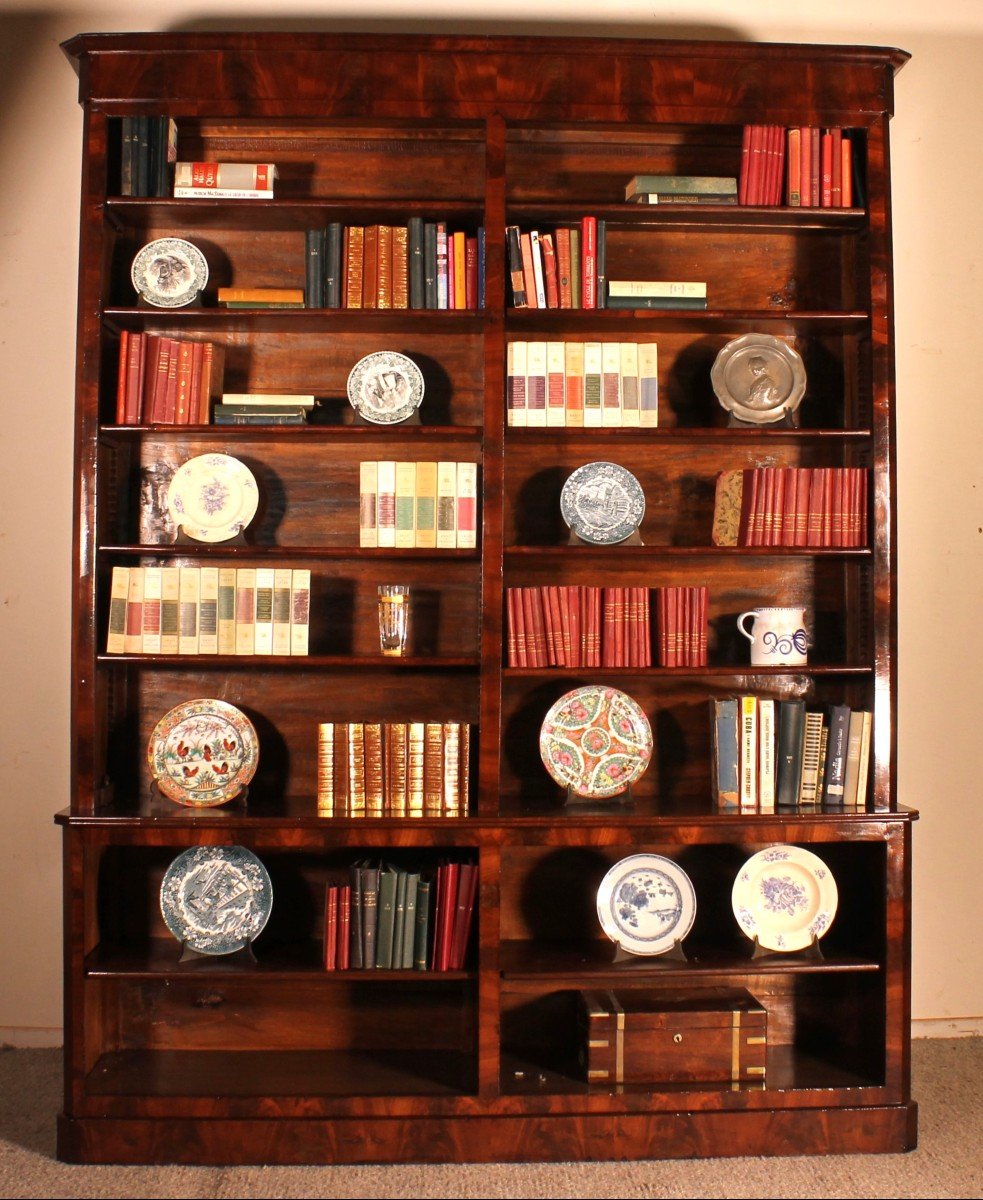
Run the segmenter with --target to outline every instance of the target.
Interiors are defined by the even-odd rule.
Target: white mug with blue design
[[[804,666],[807,662],[808,637],[805,626],[805,607],[761,607],[741,613],[737,620],[738,629],[751,642],[751,666]],[[745,624],[746,618],[754,618],[750,633]]]

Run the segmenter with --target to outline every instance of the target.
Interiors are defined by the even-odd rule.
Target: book
[[[106,646],[106,654],[121,654],[125,652],[125,643],[130,567],[114,566],[111,574],[109,621]]]
[[[712,726],[713,780],[713,798],[718,807],[725,809],[738,809],[740,797],[740,752],[738,699],[731,697],[722,699],[714,698],[710,700]]]
[[[218,304],[244,304],[248,305],[279,304],[294,304],[304,307],[304,293],[303,288],[251,287],[220,287],[217,291]]]
[[[534,339],[526,344],[526,424],[530,427],[547,427],[548,356],[547,341]]]
[[[218,577],[217,618],[217,645],[219,654],[235,654],[236,567],[220,567]]]
[[[179,189],[199,189],[214,195],[230,191],[243,191],[247,193],[266,192],[272,197],[274,181],[277,177],[277,169],[274,163],[198,162],[179,161],[174,164],[174,195],[180,195]]]
[[[639,425],[643,428],[658,428],[659,396],[658,369],[658,347],[656,343],[639,343],[638,351]]]
[[[378,492],[378,463],[374,461],[364,461],[359,464],[359,547],[374,548],[378,546],[378,512],[377,508]]]
[[[437,508],[437,463],[424,461],[416,463],[415,527],[415,545],[419,548],[435,548],[437,544],[436,536],[437,532],[436,520]]]
[[[396,548],[413,548],[416,543],[416,512],[417,464],[411,461],[397,461],[395,465],[395,521],[394,544]]]
[[[198,629],[200,590],[200,569],[195,567],[181,567],[179,575],[179,620],[178,653],[182,655],[195,655],[199,652]]]
[[[376,515],[377,519],[377,546],[381,548],[394,548],[396,544],[396,462],[392,460],[382,460],[377,463]]]
[[[271,653],[277,656],[288,656],[292,653],[291,640],[291,611],[293,584],[291,568],[274,568],[272,619],[272,630]]]
[[[584,348],[584,426],[588,428],[597,428],[603,425],[603,344],[599,342],[586,342]]]
[[[566,425],[566,382],[565,375],[566,355],[564,343],[559,341],[546,341],[546,426],[551,427],[562,427]]]
[[[802,757],[802,764],[800,776],[798,803],[800,807],[815,807],[820,799],[822,745],[824,725],[822,710],[806,708],[804,718]]]
[[[633,203],[645,205],[736,205],[738,200],[736,195],[720,193],[639,193],[630,198]]]
[[[758,725],[757,700],[755,696],[744,694],[739,699],[740,741],[740,759],[739,804],[741,811],[754,811],[758,798]]]
[[[391,969],[393,962],[393,943],[395,928],[395,917],[396,897],[399,872],[388,866],[380,870],[378,881],[377,908],[377,922],[375,944],[375,958],[374,965],[376,969]]]
[[[253,652],[258,655],[268,655],[273,653],[273,598],[275,573],[272,567],[262,567],[255,570],[255,607],[253,641]]]
[[[160,654],[177,654],[179,649],[180,597],[180,568],[175,566],[162,567],[161,576],[161,614],[160,625],[161,631]]]
[[[430,940],[431,880],[421,877],[417,885],[416,915],[413,948],[413,969],[425,971],[429,968],[430,957],[429,949]]]
[[[456,511],[456,546],[460,549],[475,549],[477,544],[478,472],[478,464],[473,462],[458,462],[457,467],[456,490],[457,494]]]
[[[799,801],[804,729],[805,703],[800,699],[783,699],[778,702],[777,723],[776,774],[776,806],[784,808],[796,807]]]
[[[236,655],[247,656],[255,653],[256,589],[257,568],[236,568],[236,605],[235,650]]]
[[[564,364],[566,423],[567,427],[582,427],[584,423],[584,343],[571,341],[565,343],[565,360]]]
[[[310,632],[311,572],[309,568],[294,568],[291,572],[290,629],[290,654],[296,656],[308,655]]]
[[[655,193],[670,194],[714,194],[738,196],[738,177],[725,176],[682,175],[662,174],[642,174],[633,176],[625,186],[625,199],[630,200],[639,194]]]
[[[620,427],[623,423],[623,408],[620,342],[605,342],[601,344],[602,400],[602,426],[607,427]]]
[[[440,461],[437,465],[437,503],[436,526],[436,549],[452,549],[457,547],[457,492],[458,472],[456,462]]]
[[[510,341],[507,345],[507,424],[517,427],[524,427],[528,424],[526,391],[527,385],[527,343],[523,341]]]
[[[199,612],[198,623],[199,627],[198,654],[218,654],[218,584],[219,568],[206,566],[200,569],[199,590]]]
[[[823,805],[842,806],[845,801],[845,781],[851,713],[850,707],[843,704],[829,704],[826,711],[827,737],[826,753],[820,798]]]
[[[666,297],[696,299],[705,299],[707,295],[707,282],[666,280],[624,280],[616,279],[608,282],[608,297]]]
[[[758,807],[760,812],[774,812],[776,804],[776,753],[775,730],[775,700],[767,697],[758,697]]]

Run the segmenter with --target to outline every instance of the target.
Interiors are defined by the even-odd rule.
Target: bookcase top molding
[[[80,101],[113,115],[167,106],[172,115],[365,118],[482,120],[495,113],[509,120],[738,123],[765,119],[862,126],[893,112],[893,76],[909,58],[905,51],[886,47],[567,37],[402,36],[393,34],[177,33],[87,33],[62,43],[80,77]]]

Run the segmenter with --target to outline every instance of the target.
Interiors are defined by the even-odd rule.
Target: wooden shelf
[[[477,656],[415,656],[390,657],[362,655],[338,655],[250,656],[197,654],[193,655],[158,655],[114,654],[98,656],[98,661],[103,664],[141,665],[153,670],[171,667],[190,669],[230,671],[243,670],[294,670],[302,672],[311,670],[370,671],[394,672],[411,671],[457,671],[474,669],[481,665]]]
[[[135,308],[110,306],[102,309],[102,319],[109,330],[116,332],[123,330],[153,332],[159,329],[169,329],[178,337],[194,331],[214,338],[227,333],[251,332],[260,333],[294,332],[393,336],[419,334],[434,336],[481,332],[494,318],[489,315],[466,310],[398,310],[328,309],[230,309],[206,307],[175,309]]]

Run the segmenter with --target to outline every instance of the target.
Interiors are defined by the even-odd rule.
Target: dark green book
[[[402,941],[400,945],[400,955],[399,966],[404,969],[412,969],[414,965],[414,953],[418,896],[420,877],[419,873],[407,873],[406,878],[405,901],[405,911]]]
[[[407,872],[400,870],[397,874],[392,943],[391,964],[392,969],[400,969],[402,965],[402,955],[406,909]]]
[[[375,955],[375,968],[380,969],[391,969],[393,965],[393,946],[397,889],[399,872],[391,867],[386,867],[379,873],[377,920]]]
[[[418,885],[414,945],[414,969],[422,971],[427,971],[429,964],[429,954],[430,898],[431,885],[430,881],[421,879]]]
[[[407,222],[409,305],[410,309],[423,309],[425,305],[425,274],[424,249],[424,223],[422,217],[409,217]]]
[[[362,969],[364,965],[362,918],[363,909],[362,898],[362,866],[355,865],[350,868],[351,901],[350,912],[350,942],[349,965],[351,969]]]
[[[609,296],[607,300],[607,308],[625,310],[636,309],[699,310],[706,310],[708,306],[706,298],[692,297],[638,296]]]
[[[776,805],[780,807],[794,807],[798,805],[803,749],[805,705],[803,700],[790,699],[778,701],[778,728],[776,762]]]
[[[325,231],[321,229],[308,229],[305,233],[305,304],[307,308],[318,309],[324,307],[323,281],[324,277],[323,262],[325,251]]]
[[[363,965],[365,969],[374,969],[376,965],[377,939],[379,916],[379,893],[381,872],[379,868],[363,867],[361,873],[362,897],[362,937]]]

